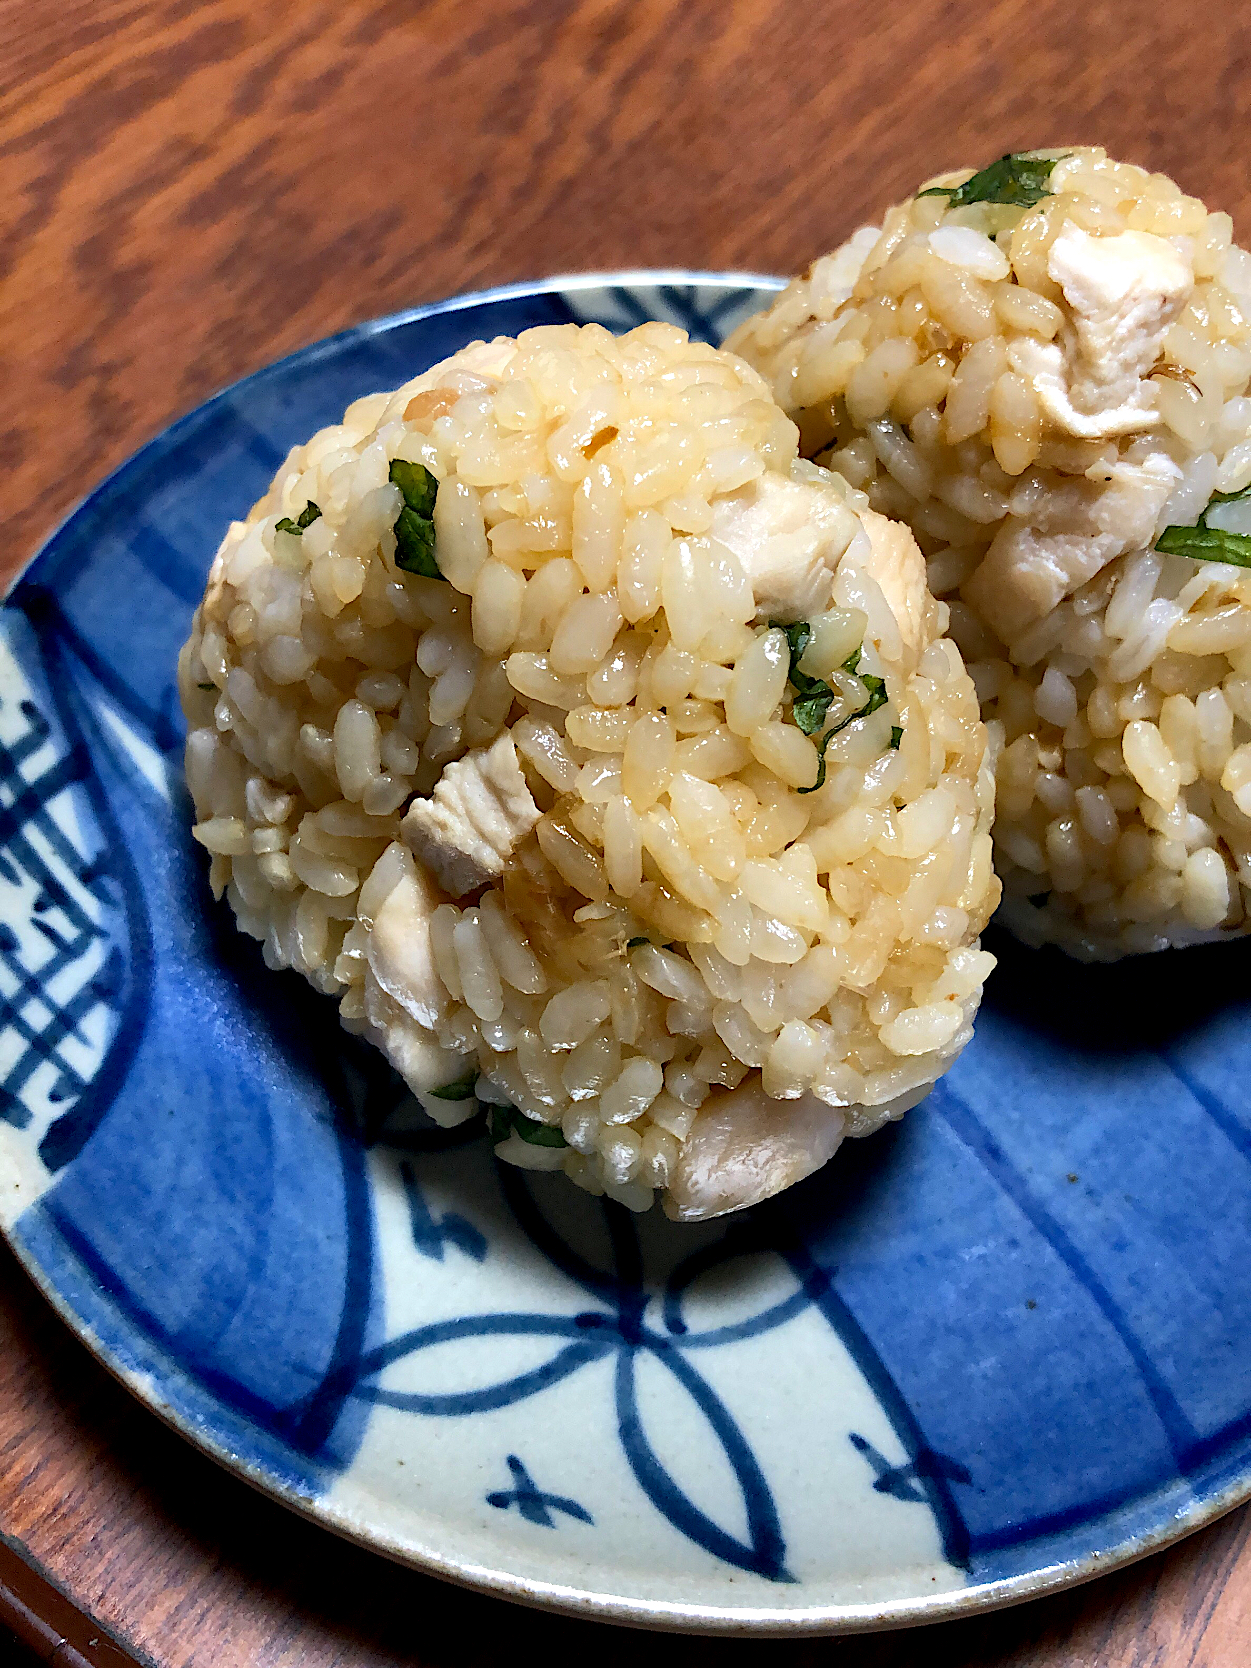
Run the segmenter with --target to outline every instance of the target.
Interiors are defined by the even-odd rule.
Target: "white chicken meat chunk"
[[[502,874],[508,859],[537,823],[541,814],[529,791],[511,735],[505,731],[489,748],[473,750],[444,770],[430,798],[415,798],[400,827],[403,839],[451,897],[461,897]]]
[[[929,1080],[873,1108],[859,1105],[833,1106],[812,1093],[781,1101],[767,1096],[758,1077],[753,1077],[736,1089],[713,1093],[704,1103],[682,1147],[663,1203],[666,1215],[677,1221],[704,1220],[756,1205],[813,1174],[827,1163],[846,1136],[865,1136],[904,1114],[927,1096],[933,1085]],[[956,1053],[967,1040],[967,1035],[952,1045]]]
[[[665,1201],[666,1214],[679,1221],[703,1220],[761,1202],[814,1172],[830,1159],[843,1139],[847,1123],[845,1112],[809,1095],[784,1102],[768,1097],[757,1077],[736,1089],[713,1095],[706,1101],[681,1148]]]
[[[850,298],[868,256],[880,239],[880,228],[869,225],[858,229],[847,242],[837,250],[815,260],[808,271],[809,298],[813,316],[820,318],[832,317],[837,308]]]
[[[466,393],[477,378],[493,380],[500,378],[517,353],[517,343],[510,338],[502,338],[472,343],[458,355],[455,372],[450,372],[443,363],[405,384],[396,397],[396,401],[405,403],[415,395],[428,389],[445,388],[454,393]]]
[[[862,566],[880,588],[894,620],[903,647],[910,652],[915,651],[921,642],[930,603],[924,558],[910,529],[901,523],[866,508],[860,517],[869,545],[869,553]]]
[[[441,1045],[434,1034],[423,1029],[391,999],[367,971],[364,991],[365,1017],[362,1029],[368,1040],[376,1046],[402,1078],[427,1115],[440,1127],[451,1128],[473,1116],[479,1107],[471,1094],[462,1099],[447,1100],[435,1092],[474,1074],[474,1057],[461,1055]]]
[[[1064,432],[1086,439],[1103,439],[1150,429],[1159,422],[1154,389],[1147,379],[1160,354],[1164,335],[1187,303],[1195,282],[1190,265],[1168,239],[1136,230],[1097,236],[1068,221],[1053,241],[1048,259],[1048,274],[1063,292],[1067,317],[1059,342],[1045,343],[1030,338],[1013,344],[1009,354],[1014,369],[1031,381],[1046,415]]]
[[[748,485],[715,501],[708,533],[733,553],[752,587],[758,621],[806,619],[828,607],[834,569],[857,529],[855,519],[836,491],[808,478],[793,478],[769,470]]]
[[[366,929],[365,1030],[435,1120],[445,1125],[462,1121],[476,1109],[472,1099],[448,1103],[429,1093],[467,1075],[466,1059],[439,1044],[435,1029],[445,1015],[449,997],[434,967],[429,921],[440,900],[430,880],[405,846],[395,841],[378,861],[362,893],[359,922]]]
[[[859,609],[867,616],[867,635],[884,659],[911,669],[925,643],[940,629],[933,614],[937,607],[927,589],[924,559],[908,527],[867,509],[860,511],[858,530],[836,568],[832,597],[838,607]]]
[[[440,900],[425,873],[403,844],[394,841],[377,863],[363,896],[360,917],[369,930],[366,958],[373,979],[414,1021],[430,1032],[436,1028],[447,1006],[447,993],[434,967],[429,920]]]
[[[1058,480],[1040,475],[1021,481],[1010,499],[1010,516],[997,533],[984,559],[964,585],[962,595],[1007,643],[1097,574],[1110,560],[1152,543],[1159,514],[1182,475],[1180,468],[1163,452],[1153,452],[1137,463],[1122,459],[1100,470],[1097,480]]]

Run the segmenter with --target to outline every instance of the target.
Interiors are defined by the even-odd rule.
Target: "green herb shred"
[[[870,715],[886,703],[887,697],[884,679],[872,674],[861,674],[861,681],[869,691],[869,698],[864,707],[842,723],[847,724],[853,719]]]
[[[646,935],[638,935],[627,939],[625,948],[628,950],[650,942]]]
[[[201,682],[197,684],[198,689],[206,692],[214,690],[217,686],[212,682]]]
[[[800,671],[799,663],[812,638],[811,626],[805,621],[788,623],[771,620],[770,627],[783,631],[787,639],[790,658],[788,679],[796,693],[792,709],[792,716],[803,733],[811,736],[823,728],[828,709],[835,697],[829,685]]]
[[[1241,501],[1251,498],[1251,483],[1239,491],[1231,493],[1215,492],[1194,527],[1171,525],[1165,528],[1155,546],[1156,551],[1203,560],[1251,568],[1251,535],[1207,526],[1207,517],[1212,510],[1222,504]]]
[[[568,1144],[560,1127],[549,1125],[533,1120],[519,1112],[515,1112],[513,1125],[515,1133],[525,1142],[537,1146],[555,1148],[565,1148]]]
[[[323,515],[317,503],[310,500],[296,520],[286,517],[280,519],[275,525],[275,530],[301,536],[303,531]]]
[[[786,622],[771,619],[769,623],[771,629],[782,630],[787,639],[791,662],[792,672],[811,641],[812,633],[810,625],[806,621]]]
[[[473,1072],[460,1079],[456,1080],[436,1089],[429,1091],[433,1097],[450,1101],[462,1101],[473,1097],[478,1077],[477,1073]]]
[[[826,687],[818,691],[803,695],[796,695],[792,707],[792,717],[803,733],[810,736],[820,731],[823,727],[828,709],[833,699],[833,691]]]
[[[424,465],[399,458],[391,459],[389,470],[389,478],[392,483],[399,486],[406,506],[422,519],[432,519],[438,488],[438,481]]]
[[[886,703],[887,697],[884,680],[874,674],[858,674],[869,693],[868,699],[862,707],[849,715],[823,734],[817,743],[819,759],[818,775],[811,787],[797,789],[798,793],[805,794],[815,792],[823,786],[826,778],[825,752],[831,739],[856,720],[867,717]]]
[[[897,750],[902,739],[903,729],[899,726],[892,726],[889,746],[893,750]]]
[[[492,1143],[498,1145],[512,1133],[528,1144],[552,1148],[565,1148],[568,1144],[559,1126],[546,1125],[530,1118],[514,1107],[497,1107],[491,1109],[488,1120]]]
[[[826,766],[825,753],[830,741],[837,732],[832,730],[822,735],[817,744],[818,758],[818,772],[814,783],[808,788],[800,788],[795,791],[801,794],[813,793],[824,785],[826,778]]]
[[[796,692],[792,702],[792,718],[805,735],[814,736],[823,730],[829,708],[835,698],[835,691],[826,683],[800,671],[797,665],[812,638],[811,626],[805,621],[794,622],[770,621],[770,628],[782,630],[786,636],[790,653],[789,681]],[[831,739],[850,724],[877,711],[887,700],[884,680],[876,675],[857,672],[864,651],[861,643],[842,664],[842,669],[860,678],[868,692],[868,699],[863,706],[820,735],[817,744],[819,763],[817,778],[811,787],[797,790],[800,794],[815,792],[824,785],[826,777],[825,751]],[[899,742],[892,740],[891,747],[897,746]]]
[[[949,197],[949,208],[959,208],[978,203],[992,203],[1030,208],[1051,194],[1050,179],[1053,168],[1061,157],[1038,157],[1023,153],[1009,153],[987,166],[957,187],[932,187],[918,193],[919,197],[942,195]]]
[[[404,571],[435,579],[443,579],[434,555],[435,539],[433,513],[439,482],[423,465],[397,458],[390,461],[389,480],[400,488],[404,502],[393,528],[397,542],[396,565]]]

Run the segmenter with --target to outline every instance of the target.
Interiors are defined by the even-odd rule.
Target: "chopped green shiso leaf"
[[[791,670],[787,676],[795,693],[791,703],[791,717],[807,736],[816,736],[823,727],[835,694],[828,684],[799,670],[799,662],[812,639],[812,627],[804,620],[768,620],[773,630],[786,632],[787,646],[791,652]],[[886,706],[886,682],[870,672],[857,672],[864,647],[861,643],[842,663],[842,670],[860,678],[870,697],[861,707],[823,734],[817,743],[817,778],[813,785],[796,790],[802,794],[816,794],[817,788],[826,786],[826,749],[837,734],[858,719],[865,719],[879,707]],[[891,747],[899,747],[899,742],[891,741]]]
[[[443,579],[435,557],[435,528],[432,520],[439,482],[422,464],[396,458],[390,461],[389,480],[399,487],[404,501],[393,528],[397,542],[396,563],[403,571],[435,579]]]
[[[280,519],[275,525],[275,530],[289,533],[295,536],[301,536],[303,531],[323,515],[317,503],[310,500],[296,520],[286,517]]]
[[[532,1145],[553,1148],[562,1148],[568,1145],[561,1129],[557,1126],[545,1125],[526,1116],[515,1108],[495,1106],[490,1110],[489,1125],[492,1142],[497,1145],[506,1140],[513,1132],[522,1140]]]
[[[836,692],[826,683],[800,671],[798,663],[812,638],[811,626],[805,621],[788,622],[769,621],[770,628],[782,630],[787,639],[790,656],[789,681],[796,692],[792,705],[792,716],[804,735],[813,736],[821,732]],[[798,789],[799,794],[815,792],[824,785],[826,777],[825,751],[831,739],[855,720],[869,716],[887,701],[884,680],[872,674],[861,674],[857,671],[864,649],[860,644],[842,664],[842,669],[859,677],[869,693],[866,703],[820,736],[817,745],[819,759],[818,776],[811,787]]]
[[[462,1078],[430,1091],[433,1097],[450,1101],[462,1101],[473,1097],[478,1077],[476,1070]]]
[[[918,193],[919,197],[942,195],[948,197],[948,206],[953,209],[981,202],[1030,208],[1051,194],[1050,181],[1051,174],[1060,157],[1038,157],[1023,153],[1009,153],[981,170],[957,187],[932,187]]]
[[[1222,504],[1243,501],[1251,497],[1251,484],[1234,493],[1214,493],[1194,527],[1171,525],[1164,529],[1155,546],[1156,551],[1242,567],[1251,567],[1251,535],[1207,526],[1207,517],[1212,510]]]
[[[831,739],[853,722],[870,715],[886,703],[887,697],[884,680],[872,674],[858,674],[870,694],[865,704],[822,735],[817,743],[819,758],[818,776],[810,788],[798,788],[797,793],[805,794],[817,791],[823,786],[826,778],[826,766],[825,753]]]

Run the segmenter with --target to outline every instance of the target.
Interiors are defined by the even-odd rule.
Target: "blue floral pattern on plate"
[[[379,1058],[337,1030],[324,1002],[290,973],[275,977],[209,898],[181,784],[173,663],[225,521],[257,497],[288,447],[369,390],[394,385],[475,337],[589,318],[618,329],[659,316],[715,341],[777,286],[772,279],[676,273],[549,281],[430,307],[344,333],[248,379],[176,424],[103,484],[55,535],[7,599],[0,631],[0,1215],[18,1255],[69,1323],[152,1407],[225,1462],[329,1526],[435,1571],[528,1599],[679,1626],[833,1629],[951,1613],[1074,1579],[1168,1539],[1251,1493],[1251,1132],[1245,946],[1234,944],[1089,970],[1003,942],[974,1043],[949,1077],[900,1126],[842,1150],[829,1170],[739,1221],[686,1229],[577,1196],[559,1179],[498,1172],[479,1128],[433,1130]]]

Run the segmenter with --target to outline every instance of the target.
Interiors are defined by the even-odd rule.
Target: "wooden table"
[[[1246,138],[1251,111],[1251,11],[1234,0],[1132,6],[1095,0],[856,0],[0,0],[0,166],[7,226],[0,258],[0,453],[8,529],[0,575],[18,564],[76,499],[137,445],[214,390],[293,348],[369,316],[471,287],[565,270],[647,265],[793,270],[904,192],[920,174],[1028,146],[1086,140],[1167,171],[1251,230]],[[427,1580],[339,1542],[259,1497],[173,1436],[104,1373],[45,1307],[7,1252],[0,1255],[0,1613],[47,1661],[248,1667],[477,1663],[534,1650],[624,1663],[637,1648],[689,1665],[731,1658],[883,1668],[931,1662],[1022,1668],[1230,1668],[1251,1658],[1251,1517],[1240,1511],[1167,1553],[1062,1597],[940,1629],[827,1644],[664,1641],[509,1608]]]

